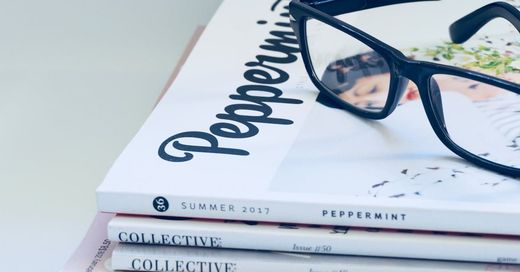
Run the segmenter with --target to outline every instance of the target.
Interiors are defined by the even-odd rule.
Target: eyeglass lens
[[[520,119],[517,112],[520,108],[520,102],[516,94],[507,90],[491,85],[470,79],[451,75],[440,74],[433,76],[430,80],[430,88],[434,84],[438,87],[440,98],[433,103],[442,105],[442,115],[443,120],[450,139],[460,147],[483,158],[503,165],[516,167],[520,166],[520,154],[514,140],[520,135]]]
[[[377,112],[381,111],[385,104],[388,96],[390,83],[390,76],[388,62],[371,48],[365,44],[341,31],[318,20],[311,19],[306,22],[306,32],[308,48],[311,63],[315,73],[321,81],[322,84],[344,101],[354,106],[373,112]]]

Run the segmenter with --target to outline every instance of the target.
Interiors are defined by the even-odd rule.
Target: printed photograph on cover
[[[453,200],[480,200],[499,202],[520,200],[520,180],[491,173],[455,156],[437,140],[422,107],[417,86],[410,81],[396,109],[390,116],[381,121],[364,120],[339,110],[333,101],[320,95],[304,126],[271,184],[271,190],[290,192],[306,192],[311,191],[330,194],[399,198],[423,198]],[[451,75],[440,74],[432,76],[441,94],[438,103],[451,139],[465,149],[480,156],[512,166],[520,166],[520,95],[477,81]],[[315,71],[323,84],[348,103],[369,110],[381,110],[387,98],[390,82],[390,70],[383,57],[366,46],[357,44],[350,40],[343,43],[322,44],[342,34],[324,24],[311,28],[308,23],[307,31],[316,31],[318,36],[309,41],[309,49]],[[498,77],[516,83],[520,83],[520,46],[517,29],[510,27],[486,29],[463,44],[456,44],[441,38],[426,45],[400,49],[408,58],[464,68]],[[320,187],[315,186],[316,180],[320,180]],[[298,171],[303,168],[314,171]]]

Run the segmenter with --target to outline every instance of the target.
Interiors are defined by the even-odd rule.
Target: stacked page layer
[[[112,265],[115,270],[146,271],[169,271],[173,272],[192,271],[202,272],[209,271],[231,272],[282,271],[307,272],[311,271],[334,272],[378,272],[382,271],[389,272],[440,272],[444,271],[457,272],[496,271],[517,271],[518,267],[513,265],[494,265],[471,263],[414,260],[326,255],[290,254],[284,253],[235,250],[153,246],[125,244],[118,244],[113,252]]]
[[[182,218],[159,218],[140,216],[130,216],[118,215],[108,223],[108,236],[111,241],[117,242],[156,245],[243,249],[247,249],[307,253],[336,254],[425,259],[506,263],[520,263],[520,237],[513,237],[452,233],[426,232],[394,230],[368,228],[352,228],[340,226],[327,226],[262,223],[250,221],[239,222],[235,221],[197,220]]]

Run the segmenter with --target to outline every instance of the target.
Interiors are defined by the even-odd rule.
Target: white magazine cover
[[[116,161],[97,191],[99,209],[104,212],[301,223],[506,234],[520,235],[520,181],[480,169],[456,156],[438,140],[428,122],[420,101],[411,99],[399,106],[392,115],[381,121],[365,120],[316,100],[318,92],[308,79],[289,20],[286,7],[289,2],[276,0],[251,1],[225,0],[203,34],[171,88],[134,138]],[[402,4],[363,11],[341,16],[344,20],[418,59],[425,58],[467,66],[472,60],[456,54],[448,59],[436,58],[437,51],[449,48],[448,24],[491,1],[464,1],[446,0]],[[494,149],[518,157],[515,139],[519,132],[514,121],[499,124],[493,110],[502,106],[500,99],[482,103],[468,100],[453,92],[448,103],[455,103],[458,109],[473,113],[473,121],[482,125],[482,134],[468,139],[479,148],[481,139],[487,139]],[[485,30],[497,35],[472,39],[461,54],[494,40],[502,41],[497,50],[517,57],[520,53],[519,44],[509,41],[519,35],[500,22],[492,22]],[[460,126],[469,125],[463,120],[456,120]]]

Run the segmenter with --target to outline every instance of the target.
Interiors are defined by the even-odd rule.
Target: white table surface
[[[221,0],[98,0],[85,1],[55,0],[46,1],[30,0],[11,1],[0,0],[0,209],[1,213],[0,256],[2,271],[56,271],[60,269],[81,240],[96,212],[95,189],[115,159],[139,128],[149,113],[197,25],[207,24]]]

